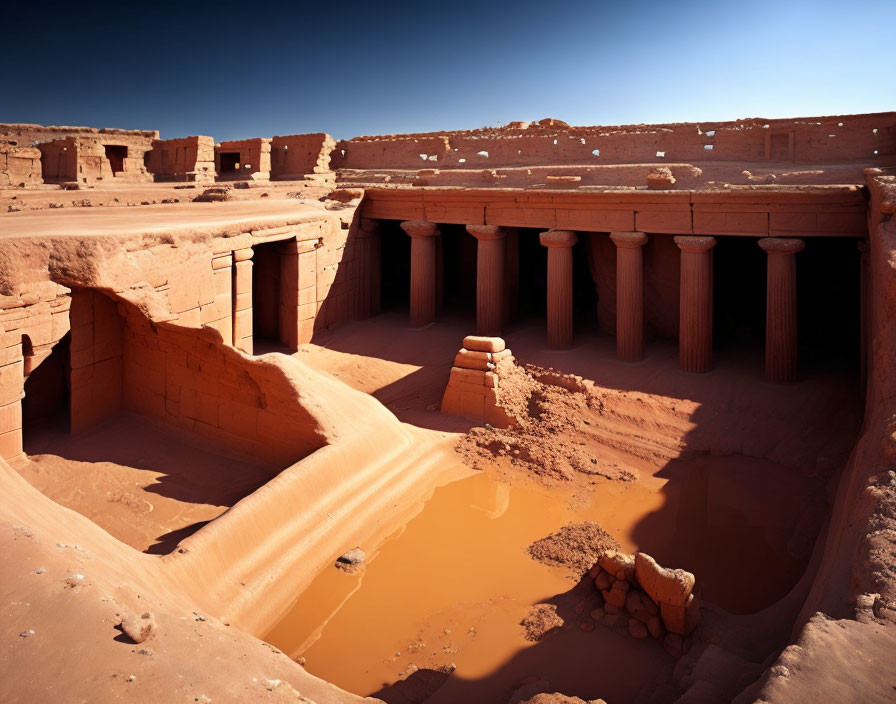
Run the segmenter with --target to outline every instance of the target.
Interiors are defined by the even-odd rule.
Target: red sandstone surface
[[[718,702],[893,701],[896,600],[894,425],[896,114],[649,126],[575,127],[553,120],[462,132],[334,140],[325,134],[262,137],[217,144],[208,136],[163,141],[157,132],[0,124],[0,576],[0,701],[181,701],[446,702],[567,701]],[[451,513],[427,516],[435,487],[472,473],[531,502],[504,535],[481,535],[481,543],[513,552],[513,573],[485,572],[495,557],[477,551],[476,537],[429,555]],[[324,635],[307,662],[260,639],[290,633],[288,613]],[[414,588],[415,570],[436,573],[442,561],[469,584],[442,590]],[[383,664],[366,633],[380,640],[431,644]],[[336,558],[357,546],[368,557],[356,575],[329,575]],[[400,614],[361,607],[392,588],[407,595]],[[359,580],[332,610],[319,585],[333,578]],[[533,542],[536,557],[574,567],[575,584],[524,554]],[[496,489],[489,521],[508,513],[505,490]],[[481,637],[453,638],[449,630],[480,623]],[[218,180],[220,203],[195,200]],[[334,685],[315,675],[355,668]],[[462,592],[470,602],[438,605]],[[620,564],[604,559],[618,542]]]

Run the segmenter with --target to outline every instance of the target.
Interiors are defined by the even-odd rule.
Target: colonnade
[[[673,238],[680,251],[679,326],[679,366],[686,372],[703,373],[712,369],[713,301],[713,249],[716,239],[708,236],[677,236]],[[794,382],[797,372],[797,347],[796,254],[804,248],[803,240],[786,238],[762,238],[757,243],[767,254],[767,288],[765,354],[766,379],[774,383]],[[466,230],[477,239],[477,333],[497,336],[507,324],[510,308],[509,288],[518,286],[517,229],[492,225],[469,225]],[[649,238],[644,232],[613,232],[608,235],[616,247],[616,335],[617,357],[626,362],[639,362],[644,357],[644,279],[643,248]],[[551,230],[540,233],[540,243],[547,248],[547,341],[552,348],[567,348],[573,340],[573,247],[578,241],[578,234],[567,230]],[[435,321],[442,269],[437,262],[441,234],[436,224],[422,221],[405,221],[400,226],[411,238],[411,326],[423,326]],[[508,242],[513,242],[513,256],[509,256]]]

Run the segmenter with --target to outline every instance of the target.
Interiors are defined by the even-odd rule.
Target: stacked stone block
[[[628,628],[631,635],[637,638],[645,638],[649,635],[657,639],[665,639],[667,648],[680,651],[681,638],[690,634],[696,627],[700,617],[699,600],[693,592],[695,583],[694,575],[684,570],[663,568],[651,557],[644,553],[629,554],[608,550],[588,572],[605,601],[602,616],[611,626],[625,615],[629,616]]]
[[[463,341],[463,346],[456,355],[441,405],[441,412],[460,416],[477,421],[483,421],[497,427],[508,427],[512,421],[501,405],[501,379],[506,377],[513,364],[513,356],[501,337],[466,336]]]

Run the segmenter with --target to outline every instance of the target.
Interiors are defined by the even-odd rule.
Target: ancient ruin
[[[2,585],[0,701],[515,703],[882,702],[896,700],[896,379],[896,113],[656,125],[572,126],[553,118],[474,130],[334,139],[324,132],[216,141],[211,135],[165,139],[156,131],[0,123],[0,542]]]

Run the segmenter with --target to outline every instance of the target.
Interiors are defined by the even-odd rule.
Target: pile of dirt
[[[521,623],[525,630],[525,636],[526,640],[534,642],[540,641],[555,631],[563,627],[564,623],[563,619],[557,614],[557,609],[556,605],[550,604],[540,604],[533,607]]]
[[[620,544],[596,523],[591,521],[564,525],[560,530],[536,541],[529,546],[528,553],[535,560],[544,564],[564,567],[574,578],[579,578],[592,567],[602,555],[610,551],[620,549]]]
[[[489,425],[473,428],[460,439],[456,448],[463,461],[471,467],[479,469],[481,459],[492,460],[496,457],[507,457],[513,465],[520,466],[538,477],[569,481],[580,475],[599,476],[614,480],[629,481],[635,479],[635,474],[628,469],[598,460],[588,448],[581,426],[590,424],[589,418],[601,413],[601,404],[586,382],[579,377],[564,375],[533,365],[522,365],[501,376],[500,405],[515,423],[510,428],[497,428]]]

